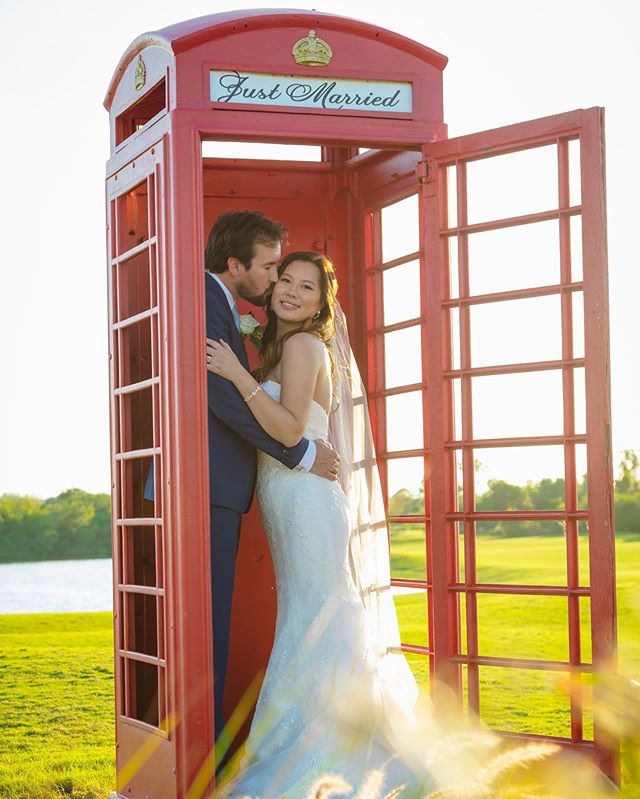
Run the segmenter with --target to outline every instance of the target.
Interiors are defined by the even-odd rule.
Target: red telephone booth
[[[422,566],[395,573],[392,582],[421,602],[422,633],[402,643],[421,681],[436,677],[450,684],[468,707],[484,716],[492,698],[500,702],[498,674],[522,677],[532,698],[543,689],[537,677],[551,671],[585,681],[594,667],[609,661],[615,649],[615,621],[603,134],[602,109],[583,110],[448,140],[442,107],[442,72],[448,59],[423,45],[376,26],[315,11],[268,10],[227,12],[189,21],[138,37],[120,59],[106,97],[111,129],[111,156],[107,165],[108,261],[118,795],[133,797],[199,796],[212,778],[213,676],[210,608],[208,478],[204,352],[203,250],[208,230],[219,213],[230,208],[258,208],[290,226],[290,248],[325,250],[335,263],[356,354],[367,382],[382,476],[388,499],[405,480],[417,480],[413,509],[389,514],[391,550],[407,530],[417,540]],[[274,577],[256,508],[245,518],[238,559],[226,704],[233,707],[268,659],[275,616]],[[562,531],[562,576],[530,582],[491,579],[482,568],[483,525],[553,523]],[[562,497],[550,506],[479,508],[477,463],[493,457],[511,464],[558,464]],[[559,607],[558,654],[493,649],[486,615],[523,602],[531,617],[550,618]],[[554,711],[563,720],[558,742],[593,753],[607,773],[616,774],[612,744],[573,697]],[[240,148],[248,142],[307,146],[312,156],[245,157]],[[508,426],[515,410],[533,397],[538,407],[524,419],[525,436]],[[548,729],[524,725],[506,734],[550,737]],[[144,500],[144,483],[154,462],[155,502]],[[503,413],[486,412],[499,395]],[[552,422],[538,425],[542,406]]]

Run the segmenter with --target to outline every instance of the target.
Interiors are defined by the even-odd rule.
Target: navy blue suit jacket
[[[207,371],[208,385],[208,410],[210,502],[243,513],[247,511],[251,503],[256,478],[256,448],[262,450],[290,468],[297,466],[307,450],[308,440],[303,438],[295,447],[288,448],[268,435],[258,423],[232,383],[218,375]],[[243,339],[237,329],[229,303],[220,285],[209,273],[205,273],[207,337],[216,340],[222,339],[228,343],[245,367],[249,368]]]

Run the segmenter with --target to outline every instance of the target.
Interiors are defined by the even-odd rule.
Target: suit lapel
[[[231,339],[228,343],[238,357],[245,368],[249,369],[248,359],[243,339],[238,329],[231,309],[227,298],[223,290],[215,278],[207,272],[205,272],[205,279],[208,292],[212,291],[218,302],[222,304],[225,312],[228,316]]]
[[[248,356],[247,355],[244,340],[241,335],[238,331],[235,324],[235,320],[233,320],[233,327],[237,334],[236,339],[238,343],[238,348],[234,350],[238,356],[245,369],[249,370]]]

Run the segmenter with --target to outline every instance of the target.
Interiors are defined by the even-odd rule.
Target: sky
[[[111,75],[127,45],[138,35],[181,20],[238,7],[234,3],[115,1],[100,5],[70,0],[54,3],[3,0],[0,9],[2,88],[0,126],[0,213],[3,253],[0,271],[0,494],[8,492],[48,497],[73,486],[94,492],[109,491],[108,385],[104,187],[105,163],[109,155],[108,118],[102,104]],[[324,5],[280,2],[279,7],[312,8],[358,18],[413,38],[450,57],[444,76],[445,115],[450,137],[595,105],[606,107],[609,253],[614,458],[618,461],[623,448],[640,449],[640,427],[637,420],[639,271],[636,236],[640,168],[633,152],[640,120],[634,89],[638,72],[636,30],[631,17],[633,3],[617,0],[607,3],[575,0],[526,2],[449,0],[443,3],[367,0],[333,0]],[[515,417],[537,412],[536,404],[514,394],[509,413]],[[252,8],[273,5],[252,0]],[[486,396],[481,400],[490,406],[496,397]]]

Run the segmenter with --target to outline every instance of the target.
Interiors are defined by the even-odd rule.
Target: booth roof
[[[400,50],[404,50],[441,70],[446,66],[448,60],[446,56],[413,40],[370,23],[324,12],[288,8],[284,9],[246,9],[223,12],[195,18],[177,23],[156,31],[141,34],[129,46],[119,61],[110,83],[104,103],[105,107],[109,110],[115,90],[122,74],[130,62],[147,47],[154,45],[163,47],[176,55],[209,40],[236,32],[241,32],[254,20],[263,28],[288,26],[313,28],[322,26],[327,29],[339,30],[362,36],[375,35],[380,40]]]

